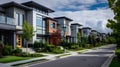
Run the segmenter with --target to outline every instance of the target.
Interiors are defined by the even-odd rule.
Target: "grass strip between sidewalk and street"
[[[11,66],[22,66],[23,67],[25,65],[31,65],[31,64],[43,62],[48,61],[47,59],[38,59],[40,60],[35,60],[23,63],[15,64]]]

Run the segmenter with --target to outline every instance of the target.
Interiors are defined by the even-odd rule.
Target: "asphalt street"
[[[71,56],[69,57],[56,60],[49,61],[47,62],[35,64],[28,66],[31,67],[101,67],[104,62],[109,58],[109,56],[113,54],[115,49],[115,45],[110,45],[103,47],[95,49],[94,49],[83,54],[79,54],[75,56]]]

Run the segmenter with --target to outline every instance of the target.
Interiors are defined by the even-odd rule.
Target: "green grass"
[[[120,63],[116,57],[114,58],[113,59],[109,67],[120,67]]]
[[[32,57],[24,57],[12,56],[6,56],[2,58],[0,58],[0,63],[6,63],[13,62],[17,61],[30,59]]]
[[[115,50],[115,52],[119,52],[120,54],[120,48],[119,48]]]
[[[113,59],[109,67],[120,67],[120,60],[119,62],[117,57],[116,57],[114,58]],[[120,48],[118,48],[115,50],[116,56],[118,52],[119,54],[120,52]]]

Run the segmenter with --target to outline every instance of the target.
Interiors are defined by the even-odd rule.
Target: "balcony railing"
[[[4,24],[15,25],[14,19],[9,17],[1,16],[0,17],[0,23]]]

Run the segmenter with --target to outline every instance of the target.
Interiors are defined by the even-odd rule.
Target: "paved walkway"
[[[11,65],[14,65],[14,64],[20,64],[20,63],[30,62],[30,61],[34,61],[34,60],[40,60],[40,59],[49,59],[50,60],[56,59],[56,56],[64,55],[64,54],[71,54],[71,55],[69,55],[69,56],[79,56],[79,57],[82,56],[83,57],[83,56],[88,56],[89,55],[89,58],[91,56],[93,57],[93,56],[101,56],[102,55],[105,58],[105,56],[110,56],[111,57],[113,54],[110,53],[109,55],[105,53],[104,51],[107,51],[108,54],[110,52],[112,51],[112,52],[114,52],[114,49],[113,49],[114,45],[104,46],[103,47],[95,48],[95,49],[86,49],[86,50],[81,50],[81,51],[79,51],[79,52],[85,52],[84,54],[81,54],[79,55],[78,52],[73,52],[73,51],[71,51],[69,53],[64,53],[64,54],[57,54],[57,55],[54,54],[45,54],[43,53],[45,55],[48,55],[44,57],[40,57],[40,58],[33,58],[33,59],[29,59],[29,60],[17,61],[17,62],[7,63],[7,64],[0,64],[0,67],[10,67]],[[111,51],[107,50],[108,47],[113,47],[108,49],[112,49]],[[64,57],[68,57],[68,56],[64,56]],[[96,52],[98,53],[96,54]],[[101,54],[100,52],[102,52]],[[96,58],[97,60],[98,58]],[[86,52],[87,52],[87,53]],[[111,55],[110,55],[111,54]],[[63,58],[63,57],[62,57]],[[75,59],[75,58],[74,58]],[[81,58],[82,59],[82,58]],[[91,59],[90,60],[91,60]]]

